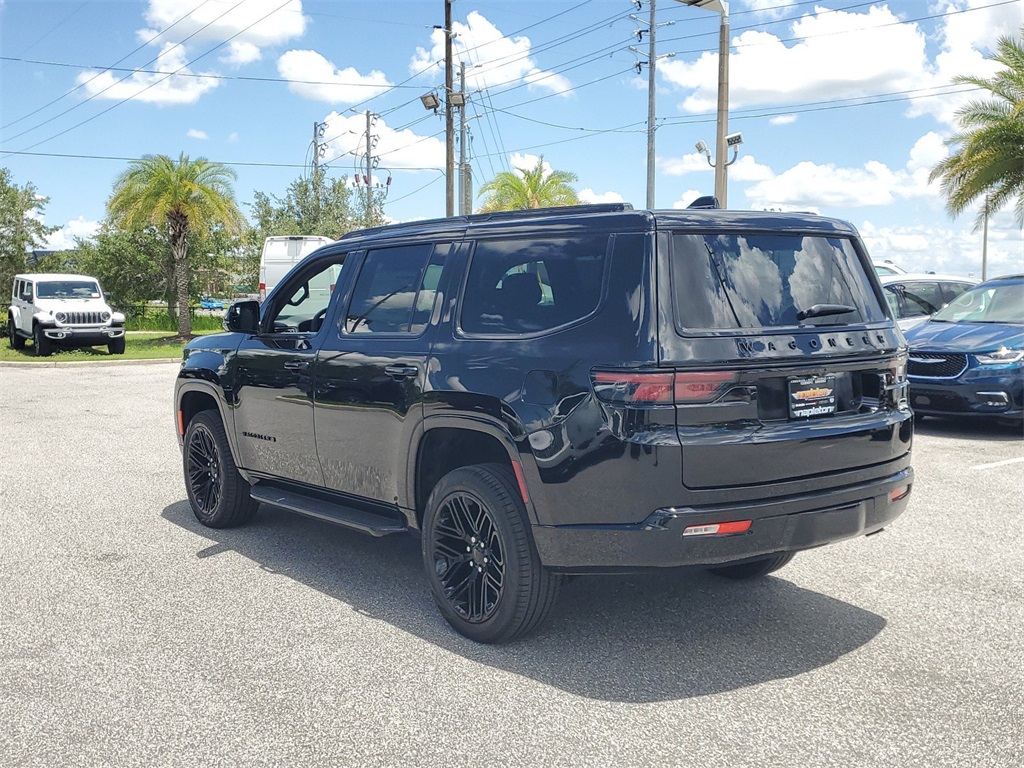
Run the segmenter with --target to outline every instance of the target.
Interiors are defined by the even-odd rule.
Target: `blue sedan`
[[[1024,415],[1024,274],[988,280],[968,290],[933,315],[928,321],[905,332],[910,349],[908,367],[911,403],[916,413],[924,415],[990,417],[1019,421]]]

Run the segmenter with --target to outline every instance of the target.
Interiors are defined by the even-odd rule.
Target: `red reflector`
[[[906,497],[909,493],[910,489],[910,485],[905,485],[894,489],[889,492],[889,498],[890,502],[894,502]]]
[[[675,376],[674,393],[676,402],[685,403],[705,402],[714,399],[725,386],[738,380],[735,372],[712,371],[710,372],[677,372]]]
[[[517,461],[513,461],[512,464],[516,480],[524,503],[529,503],[529,498],[526,483],[522,468],[521,463]]]
[[[742,533],[748,531],[752,524],[752,520],[744,520],[720,523],[690,526],[684,529],[682,536],[688,536],[724,535]]]
[[[182,410],[178,410],[178,421],[179,435],[184,437],[185,430],[183,418],[183,414]]]
[[[265,291],[266,289],[266,284],[261,282],[259,285],[259,290],[261,291]]]

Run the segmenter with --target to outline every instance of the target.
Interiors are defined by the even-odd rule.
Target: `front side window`
[[[545,331],[583,319],[595,311],[600,303],[608,246],[608,234],[568,237],[509,239],[479,242],[473,255],[466,282],[460,320],[461,329],[469,334],[512,335]]]
[[[443,264],[443,256],[450,246],[446,244],[435,247],[431,244],[423,244],[377,249],[368,252],[361,268],[344,322],[345,332],[352,334],[395,333],[404,334],[419,334],[426,328],[434,301]]]
[[[290,283],[276,299],[267,325],[273,333],[316,333],[321,327],[341,271],[344,254],[326,264],[322,264],[311,272],[299,275],[298,280]]]
[[[671,274],[675,317],[678,328],[692,330],[721,330],[812,325],[840,325],[883,321],[885,315],[859,260],[852,241],[846,238],[815,235],[750,234],[675,234],[672,238]]]

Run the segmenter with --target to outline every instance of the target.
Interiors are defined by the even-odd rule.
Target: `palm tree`
[[[237,176],[232,168],[200,157],[193,161],[182,153],[176,161],[165,155],[147,155],[133,162],[117,177],[107,208],[112,217],[128,229],[150,223],[167,234],[173,258],[178,308],[178,337],[190,339],[189,288],[190,277],[188,254],[190,236],[207,234],[216,225],[231,234],[242,233],[245,221],[235,202],[232,183]]]
[[[542,155],[533,169],[517,168],[515,172],[500,172],[492,180],[481,187],[480,193],[489,195],[479,211],[485,212],[531,209],[563,206],[579,204],[579,199],[571,184],[577,181],[577,176],[571,172],[552,171],[545,176]]]
[[[1018,224],[1024,228],[1024,45],[1021,40],[1006,36],[998,40],[997,53],[991,58],[1005,67],[990,79],[960,75],[954,79],[955,83],[974,85],[991,93],[995,98],[972,101],[956,112],[960,130],[945,143],[959,148],[931,171],[930,180],[941,179],[941,188],[947,199],[947,209],[952,216],[960,214],[979,198],[984,200],[978,219],[979,225],[988,213],[998,210],[1015,198],[1015,213]],[[1020,35],[1024,39],[1024,25]]]

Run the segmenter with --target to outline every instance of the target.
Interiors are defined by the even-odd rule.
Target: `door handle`
[[[403,378],[417,376],[418,370],[415,366],[407,364],[392,364],[385,367],[385,373],[396,378]]]
[[[309,362],[304,360],[294,360],[285,362],[283,366],[285,370],[296,371],[303,371],[309,369]]]

